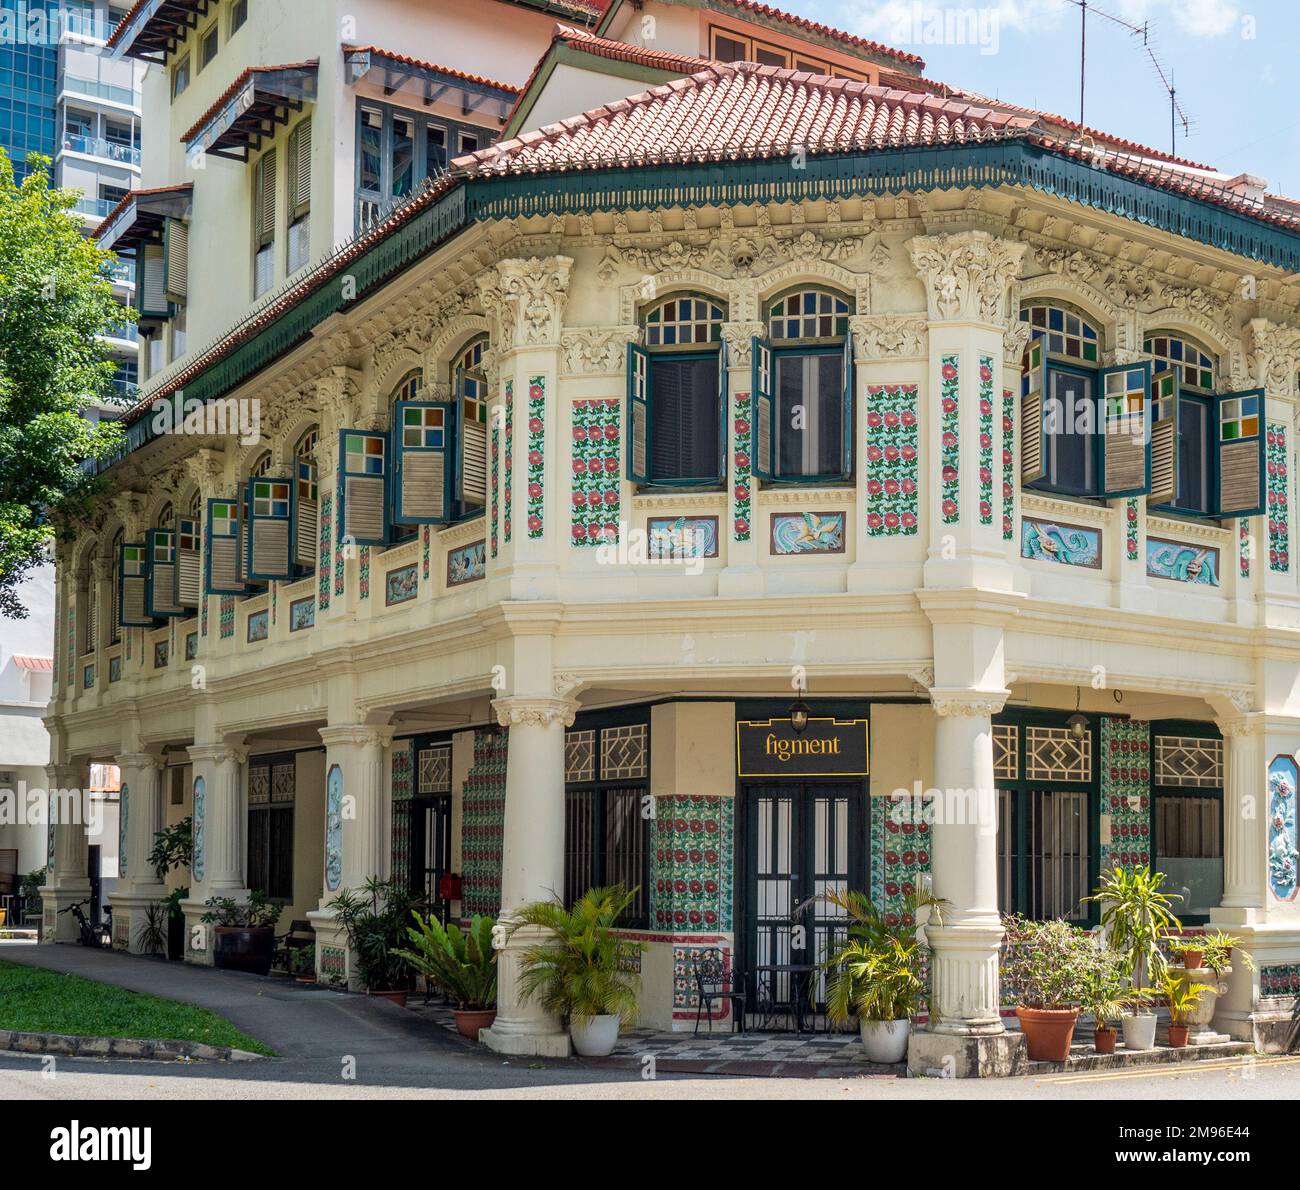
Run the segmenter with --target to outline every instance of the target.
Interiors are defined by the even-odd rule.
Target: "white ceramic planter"
[[[910,1033],[910,1021],[906,1019],[891,1021],[877,1021],[861,1020],[860,1032],[868,1060],[874,1063],[895,1064],[905,1061]]]
[[[1154,1048],[1157,1023],[1157,1018],[1155,1014],[1126,1016],[1121,1019],[1124,1047],[1128,1051],[1143,1050],[1150,1050]]]
[[[575,1050],[580,1056],[595,1057],[608,1056],[614,1050],[619,1034],[620,1018],[617,1014],[571,1020],[570,1032]]]

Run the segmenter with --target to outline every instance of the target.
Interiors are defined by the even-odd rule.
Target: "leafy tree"
[[[114,366],[98,336],[133,316],[113,298],[107,269],[113,257],[84,235],[72,211],[79,193],[50,187],[48,159],[29,157],[29,174],[17,184],[11,160],[0,150],[0,615],[18,619],[27,616],[15,593],[25,574],[43,561],[57,527],[84,513],[102,484],[81,467],[84,461],[108,456],[121,442],[121,428],[113,422],[93,423],[81,415],[94,402],[107,403]]]

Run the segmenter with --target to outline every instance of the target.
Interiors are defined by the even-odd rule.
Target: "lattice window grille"
[[[270,769],[265,767],[255,767],[249,769],[248,786],[248,800],[250,805],[262,805],[269,804],[271,799],[271,776]]]
[[[1221,789],[1224,783],[1224,753],[1222,740],[1194,737],[1156,735],[1156,783],[1160,786]]]
[[[294,801],[295,789],[295,765],[291,763],[275,765],[271,771],[271,801],[276,804],[289,804]]]
[[[603,781],[645,778],[648,772],[648,728],[645,723],[603,729],[601,739],[601,776]]]
[[[420,794],[443,794],[451,792],[451,749],[448,745],[419,750],[418,786]]]
[[[595,738],[596,734],[594,730],[571,730],[566,733],[565,743],[566,753],[566,782],[570,783],[591,781],[595,780]]]
[[[1081,740],[1076,740],[1067,728],[1036,726],[1026,727],[1026,745],[1025,778],[1031,780],[1086,782],[1092,779],[1092,734],[1087,732]]]
[[[1019,728],[1015,725],[994,724],[992,734],[995,779],[1016,781],[1019,776],[1019,761],[1018,754]]]

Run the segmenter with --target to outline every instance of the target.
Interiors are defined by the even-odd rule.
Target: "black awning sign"
[[[801,735],[795,733],[788,718],[737,722],[737,769],[739,777],[792,778],[843,776],[866,776],[869,770],[868,722],[865,718],[843,720],[829,717],[809,718],[807,729]]]

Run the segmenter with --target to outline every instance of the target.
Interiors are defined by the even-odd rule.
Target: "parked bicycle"
[[[65,909],[59,911],[60,915],[67,913],[71,914],[78,924],[79,936],[78,940],[83,946],[99,948],[112,948],[111,906],[105,908],[106,921],[94,925],[87,917],[83,908],[89,904],[89,899],[68,905]]]

